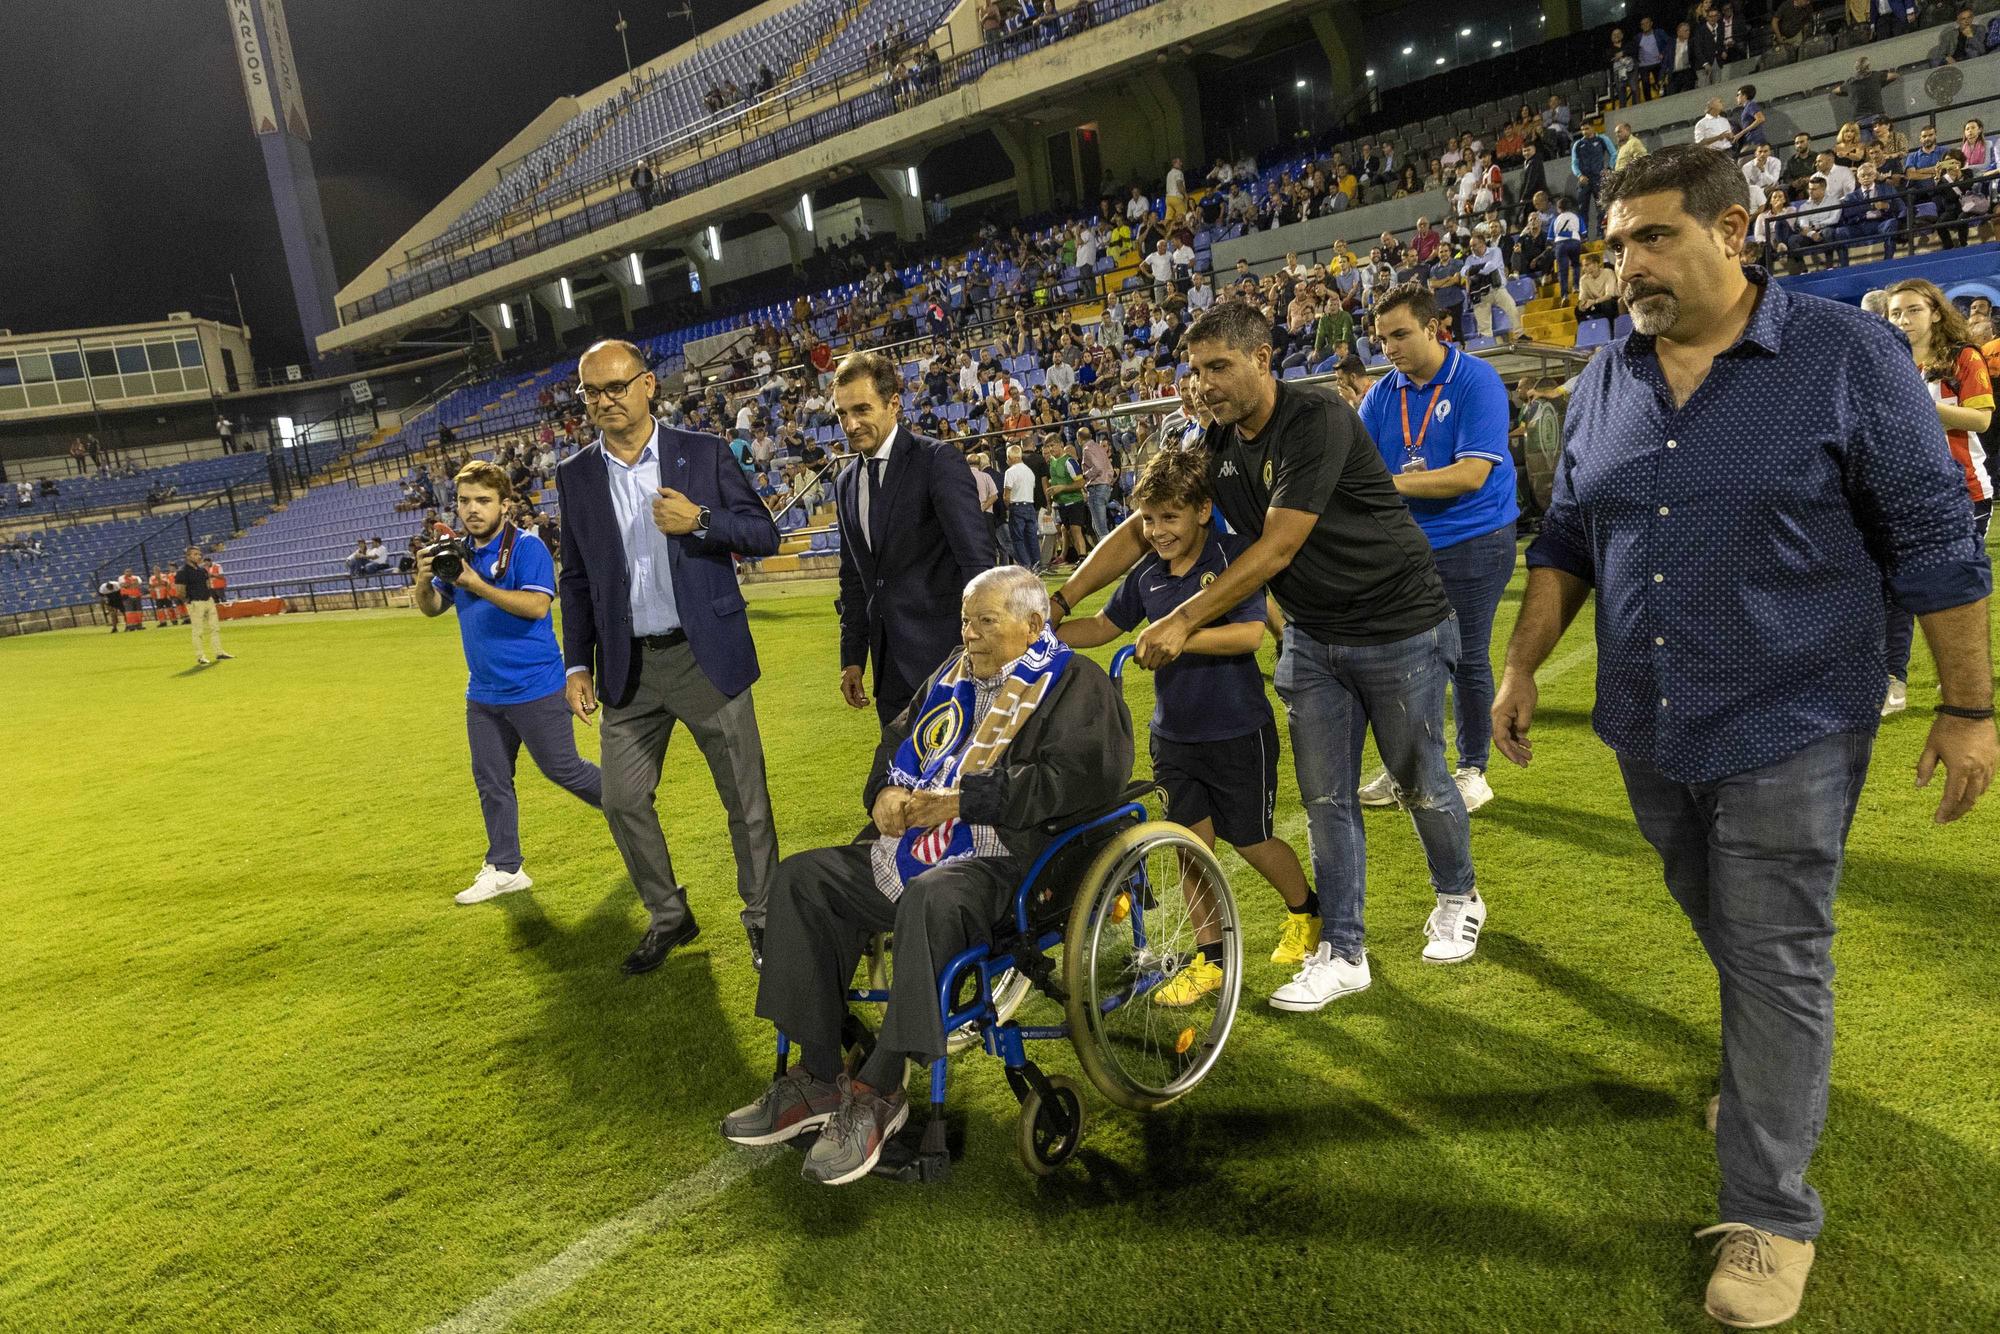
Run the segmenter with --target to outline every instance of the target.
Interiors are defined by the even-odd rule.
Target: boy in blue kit
[[[414,571],[416,605],[428,617],[456,609],[469,676],[465,706],[473,772],[489,840],[487,858],[474,882],[454,897],[460,905],[477,903],[533,885],[522,866],[513,778],[522,743],[546,778],[595,807],[601,807],[601,770],[579,756],[565,694],[565,668],[549,615],[556,581],[552,556],[540,538],[503,521],[513,491],[507,474],[491,462],[473,461],[456,474],[457,509],[470,549],[453,581],[434,575],[432,553],[420,553]]]
[[[1212,625],[1191,635],[1182,656],[1158,671],[1149,737],[1154,777],[1167,794],[1167,818],[1186,826],[1212,847],[1220,837],[1278,890],[1289,910],[1272,962],[1295,966],[1319,947],[1319,904],[1293,848],[1273,832],[1280,737],[1254,654],[1266,629],[1266,598],[1260,590]],[[1100,613],[1063,621],[1057,636],[1076,649],[1108,644],[1145,622],[1167,615],[1216,579],[1248,544],[1242,537],[1213,530],[1206,457],[1198,450],[1169,448],[1156,455],[1141,473],[1130,496],[1151,551],[1135,565]],[[1187,1006],[1222,986],[1220,932],[1197,925],[1202,956],[1152,995],[1155,1004]]]

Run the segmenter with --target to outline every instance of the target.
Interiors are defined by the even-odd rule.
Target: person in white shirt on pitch
[[[1027,569],[1038,570],[1041,566],[1041,543],[1035,497],[1036,478],[1034,472],[1023,460],[1023,449],[1017,445],[1010,445],[1007,450],[1008,466],[1003,476],[1008,521],[1006,535],[1017,562]]]

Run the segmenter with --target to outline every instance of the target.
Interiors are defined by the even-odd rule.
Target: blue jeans
[[[1009,505],[1009,534],[1016,561],[1027,570],[1040,569],[1040,542],[1037,508],[1031,503],[1013,503]]]
[[[1675,783],[1642,758],[1618,754],[1638,828],[1661,856],[1667,887],[1686,915],[1719,974],[1723,1065],[1715,1149],[1723,1180],[1718,1200],[1719,1220],[1745,1223],[1800,1240],[1815,1238],[1824,1219],[1820,1199],[1803,1178],[1825,1120],[1833,1037],[1832,903],[1843,863],[1844,843],[1865,780],[1873,737],[1836,733],[1764,768],[1706,783]]]
[[[1460,767],[1485,771],[1490,758],[1491,716],[1495,687],[1490,655],[1491,631],[1497,608],[1512,575],[1516,559],[1515,525],[1511,522],[1501,528],[1433,552],[1434,562],[1459,625],[1460,651],[1452,677],[1455,738]]]
[[[1297,779],[1308,816],[1309,852],[1324,922],[1323,936],[1336,954],[1353,961],[1363,957],[1366,838],[1357,793],[1364,736],[1371,725],[1386,768],[1405,795],[1437,894],[1471,894],[1475,887],[1467,814],[1445,759],[1442,722],[1445,687],[1459,656],[1459,631],[1454,617],[1401,641],[1366,646],[1326,645],[1288,625],[1273,683],[1287,710]]]
[[[1554,243],[1555,265],[1560,297],[1565,299],[1578,284],[1580,273],[1581,241],[1559,240]]]
[[[1094,484],[1087,488],[1086,498],[1096,539],[1100,540],[1108,536],[1111,530],[1109,519],[1109,506],[1113,488],[1108,484]]]

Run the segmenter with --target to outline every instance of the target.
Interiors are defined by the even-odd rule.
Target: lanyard
[[[1422,450],[1434,409],[1443,387],[1442,380],[1434,389],[1424,409],[1416,438],[1412,442],[1408,417],[1409,387],[1405,385],[1400,395],[1403,439],[1407,451],[1412,455],[1419,454]]]

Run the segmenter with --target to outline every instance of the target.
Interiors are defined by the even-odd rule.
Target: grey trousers
[[[690,647],[685,642],[662,648],[635,646],[640,680],[630,701],[622,707],[605,706],[602,728],[603,806],[611,833],[655,929],[674,930],[689,916],[685,890],[676,878],[656,805],[656,794],[674,723],[685,723],[706,760],[727,816],[745,925],[761,927],[779,859],[760,736],[750,690],[725,698],[702,672]]]
[[[517,872],[522,865],[514,778],[519,751],[524,742],[537,767],[550,781],[596,808],[602,805],[600,768],[583,759],[577,751],[571,714],[561,690],[541,698],[516,705],[496,706],[467,700],[467,729],[472,768],[488,838],[487,863],[502,871]]]
[[[990,939],[1025,871],[1025,864],[1011,857],[967,859],[937,867],[908,882],[899,900],[891,901],[875,886],[867,843],[795,853],[782,862],[772,897],[756,1014],[774,1022],[801,1050],[805,1067],[819,1078],[831,1079],[841,1063],[840,1030],[847,1007],[845,993],[871,936],[892,929],[895,935],[890,996],[878,1035],[878,1050],[927,1061],[944,1054],[945,1042],[937,990],[941,966],[969,945]]]

